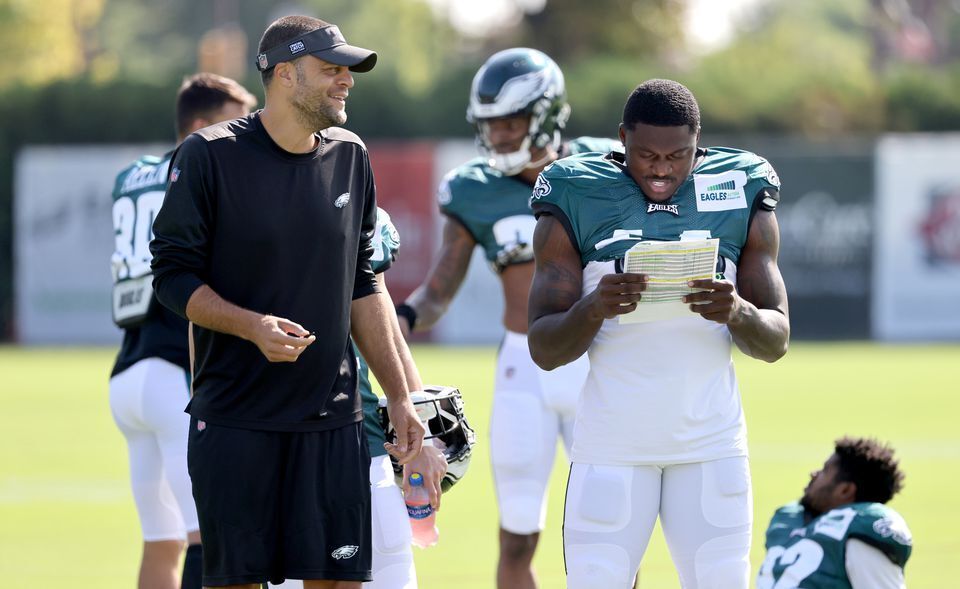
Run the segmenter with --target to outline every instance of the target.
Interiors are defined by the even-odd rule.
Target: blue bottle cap
[[[409,483],[410,481],[411,486],[423,486],[423,476],[419,473],[412,473],[409,478]]]

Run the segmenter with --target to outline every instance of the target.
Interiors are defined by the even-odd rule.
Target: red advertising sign
[[[401,246],[398,258],[387,274],[387,284],[395,301],[402,301],[420,284],[427,274],[439,244],[438,225],[438,213],[435,199],[434,172],[435,143],[426,141],[414,142],[376,142],[368,145],[377,185],[378,205],[389,213],[400,234]]]

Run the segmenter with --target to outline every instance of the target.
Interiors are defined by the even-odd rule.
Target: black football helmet
[[[489,58],[478,71],[473,80],[466,120],[476,126],[476,140],[481,154],[488,159],[489,165],[507,175],[517,175],[531,163],[530,148],[543,148],[549,145],[558,150],[561,140],[561,132],[569,118],[570,108],[566,100],[564,77],[556,63],[544,53],[530,48],[514,48],[498,52]],[[497,153],[489,141],[487,120],[524,113],[530,116],[528,134],[518,151],[510,153]]]
[[[469,425],[464,415],[462,398],[459,390],[454,387],[428,385],[421,391],[409,393],[416,411],[426,429],[424,440],[432,440],[432,444],[442,451],[447,461],[447,471],[441,483],[442,492],[446,492],[464,476],[469,465],[472,452],[471,448],[476,442],[475,432]],[[381,423],[388,441],[395,443],[396,435],[387,411],[387,399],[382,397],[379,400],[379,414]],[[403,468],[391,454],[391,461],[399,486],[402,482]]]

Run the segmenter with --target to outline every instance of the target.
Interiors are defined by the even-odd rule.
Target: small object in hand
[[[286,332],[288,336],[295,337],[307,338],[314,335],[316,334],[313,332],[309,332],[306,334],[301,336],[295,333],[291,332]]]

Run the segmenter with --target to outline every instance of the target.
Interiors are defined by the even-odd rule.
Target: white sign
[[[27,344],[118,344],[122,333],[111,320],[112,284],[110,259],[114,248],[111,195],[117,173],[144,153],[160,155],[170,146],[73,146],[27,147],[20,151],[16,160],[14,203],[15,324],[17,341]]]
[[[873,332],[875,337],[888,340],[960,339],[960,313],[956,307],[960,290],[960,165],[960,134],[918,135],[888,135],[878,143],[876,165],[877,226],[874,244]]]

